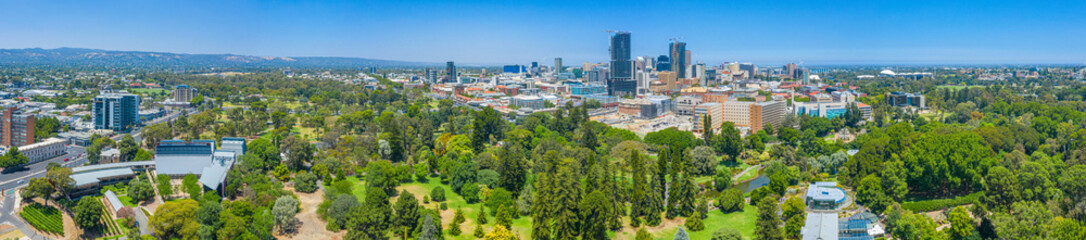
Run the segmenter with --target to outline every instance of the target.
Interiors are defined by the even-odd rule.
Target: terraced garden
[[[57,208],[36,203],[32,203],[23,207],[23,209],[20,215],[35,228],[43,232],[55,234],[63,236],[64,234],[64,230],[62,214]]]

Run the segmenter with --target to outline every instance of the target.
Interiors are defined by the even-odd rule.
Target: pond
[[[770,182],[769,178],[765,175],[760,175],[752,180],[735,185],[734,188],[742,189],[744,193],[748,193],[760,187],[767,186]]]

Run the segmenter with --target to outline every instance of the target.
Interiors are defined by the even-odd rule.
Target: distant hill
[[[156,52],[99,50],[100,49],[63,48],[51,49],[30,48],[26,49],[0,49],[0,65],[19,66],[31,65],[42,66],[60,66],[106,68],[143,67],[167,69],[216,68],[254,68],[271,67],[322,68],[336,68],[397,67],[439,66],[439,63],[430,63],[339,57],[267,57],[224,54],[191,54]]]

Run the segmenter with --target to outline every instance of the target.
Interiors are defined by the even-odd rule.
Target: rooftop
[[[809,212],[806,217],[805,226],[801,228],[802,240],[838,240],[838,231],[839,223],[837,217],[837,213]]]

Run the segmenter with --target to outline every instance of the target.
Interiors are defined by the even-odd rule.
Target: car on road
[[[70,159],[71,158],[68,158],[64,159],[64,162],[68,162]]]
[[[21,180],[17,181],[17,184],[22,184],[26,182],[25,180]]]

